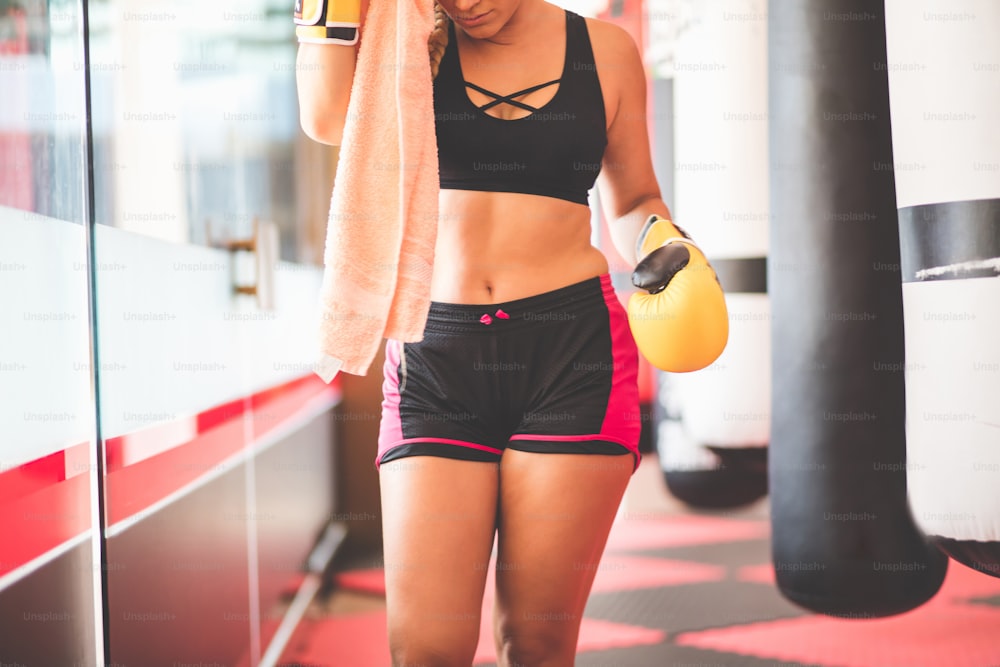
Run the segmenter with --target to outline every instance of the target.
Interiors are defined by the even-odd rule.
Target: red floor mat
[[[1000,667],[1000,606],[972,600],[1000,599],[1000,581],[953,562],[939,595],[915,611],[888,619],[849,621],[814,615],[790,617],[775,588],[772,565],[766,559],[767,522],[696,516],[617,522],[595,578],[591,602],[582,624],[578,649],[585,664],[643,667],[681,661],[706,665],[814,665],[829,667]],[[318,667],[389,667],[384,611],[304,621],[282,661]],[[339,587],[384,597],[383,569],[372,568],[341,573],[336,577]],[[476,666],[495,662],[491,627],[494,575],[491,567],[486,588]],[[709,547],[672,553],[670,549],[698,545]]]
[[[764,564],[748,566],[739,568],[737,575],[738,580],[748,582],[767,584],[773,585],[776,580],[773,566],[770,562]]]
[[[313,667],[391,667],[386,630],[386,615],[384,611],[303,621],[284,654],[281,664],[298,664]]]
[[[777,660],[792,661],[836,667],[981,667],[1000,664],[1000,609],[965,605],[939,605],[919,609],[904,616],[882,620],[850,621],[814,616],[683,634],[674,639],[676,644]]]
[[[940,592],[929,602],[913,611],[891,618],[861,621],[845,620],[816,615],[805,617],[686,633],[676,636],[674,643],[679,645],[788,661],[795,661],[834,667],[981,667],[1000,664],[1000,608],[984,605],[965,604],[963,600],[992,594],[1000,589],[1000,580],[986,576],[951,561],[948,574]],[[761,568],[744,568],[752,576],[761,576]]]
[[[385,597],[384,569],[380,568],[347,571],[337,574],[334,578],[335,585],[340,588],[357,592],[374,594]]]
[[[384,612],[371,613],[304,621],[283,660],[284,664],[295,663],[312,667],[390,667],[386,630],[386,616]],[[584,619],[577,651],[582,652],[660,643],[667,634],[661,631],[598,620]],[[488,664],[497,661],[492,638],[491,621],[484,613],[474,665]]]
[[[661,519],[639,520],[620,520],[615,523],[610,534],[607,547],[609,551],[654,549],[681,546],[758,539],[766,538],[769,534],[768,522],[762,521],[736,520],[707,516],[679,516]]]
[[[613,554],[606,554],[599,565],[592,589],[594,593],[650,588],[662,586],[720,581],[726,577],[726,567],[690,562]]]

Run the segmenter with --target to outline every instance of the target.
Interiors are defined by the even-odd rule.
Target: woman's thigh
[[[501,460],[495,636],[500,654],[520,663],[527,659],[548,660],[560,655],[569,659],[575,650],[582,615],[612,523],[633,471],[633,458],[630,454],[616,455],[548,453],[525,452],[508,449]]]
[[[498,487],[497,464],[427,456],[413,456],[385,463],[380,468],[381,501],[384,543],[384,565],[390,642],[394,650],[412,656],[445,652],[473,657],[479,633],[482,601],[495,530]]]

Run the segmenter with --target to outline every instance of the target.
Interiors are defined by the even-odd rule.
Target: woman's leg
[[[394,666],[449,667],[470,667],[478,642],[482,601],[495,528],[498,487],[497,463],[459,460],[429,456],[413,456],[381,464],[380,477],[389,644]]]
[[[501,460],[496,607],[494,611],[494,631],[500,667],[572,667],[584,607],[619,504],[634,469],[634,456],[622,455],[535,453],[506,449]]]

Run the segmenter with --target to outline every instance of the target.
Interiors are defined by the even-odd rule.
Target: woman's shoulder
[[[632,36],[623,28],[613,23],[601,19],[586,17],[585,19],[595,59],[600,60],[631,60],[638,52],[638,47]]]
[[[630,33],[623,28],[613,23],[599,19],[587,17],[586,21],[596,68],[603,84],[618,84],[629,85],[637,78],[645,78],[644,65],[638,46]]]
[[[645,80],[645,69],[639,49],[631,35],[623,27],[602,20],[587,17],[587,31],[590,36],[590,46],[594,54],[594,63],[606,95],[609,93],[617,95]]]

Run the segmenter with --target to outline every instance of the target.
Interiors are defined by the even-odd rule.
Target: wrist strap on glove
[[[303,43],[354,45],[358,40],[361,14],[361,0],[296,0],[293,15],[298,42]]]
[[[635,252],[637,261],[641,261],[644,257],[657,248],[672,243],[685,243],[701,252],[700,248],[685,230],[672,221],[657,214],[651,214],[641,229],[636,242]],[[657,227],[657,223],[666,223]]]

